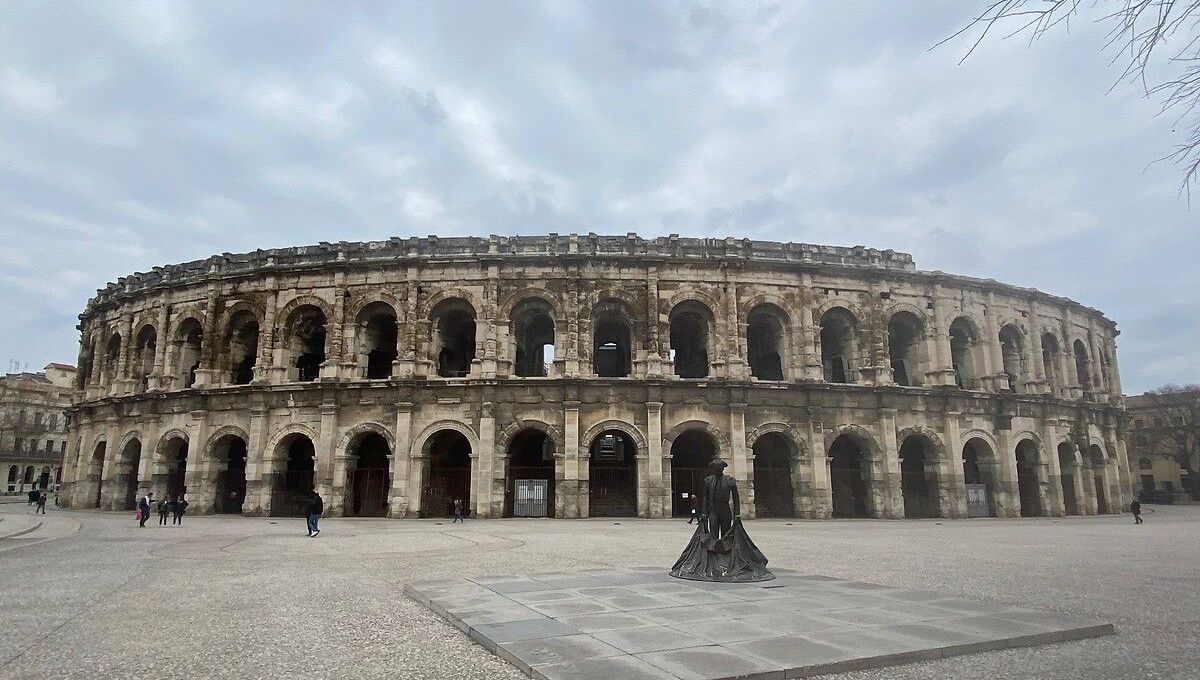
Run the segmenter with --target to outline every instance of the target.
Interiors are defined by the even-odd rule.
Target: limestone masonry
[[[1072,300],[988,280],[917,270],[910,255],[892,251],[727,239],[550,234],[536,237],[409,238],[367,243],[333,243],[220,256],[125,277],[97,293],[80,317],[79,402],[74,405],[61,500],[75,507],[130,508],[138,494],[187,495],[190,511],[291,515],[314,488],[332,515],[446,516],[456,497],[473,516],[666,516],[687,514],[710,458],[720,457],[743,486],[743,516],[961,517],[1120,513],[1131,493],[1113,321]]]

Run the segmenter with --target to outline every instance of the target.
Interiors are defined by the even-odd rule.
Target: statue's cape
[[[693,580],[732,582],[752,582],[772,580],[774,576],[766,567],[768,560],[752,541],[745,530],[740,518],[734,518],[729,533],[718,539],[705,532],[705,522],[700,523],[687,546],[671,570],[670,575],[679,578]]]

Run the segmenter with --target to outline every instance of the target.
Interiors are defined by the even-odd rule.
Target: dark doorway
[[[391,452],[390,446],[385,438],[376,432],[368,432],[360,437],[353,449],[354,468],[347,472],[347,487],[349,491],[349,497],[345,513],[350,516],[375,517],[385,517],[388,513],[388,503],[391,484],[389,456]]]
[[[141,455],[141,442],[135,439],[128,442],[122,452],[120,470],[117,487],[122,488],[123,494],[121,509],[132,510],[136,508],[138,484],[138,473]]]
[[[1039,496],[1039,489],[1040,483],[1037,469],[1038,465],[1038,451],[1036,445],[1029,440],[1024,440],[1018,444],[1015,454],[1017,466],[1018,486],[1022,517],[1042,516],[1043,512]]]
[[[102,483],[102,478],[106,452],[106,442],[100,442],[94,450],[88,472],[88,480],[92,493],[90,500],[92,503],[91,507],[99,508],[101,505],[103,484]]]
[[[554,495],[555,465],[553,441],[542,430],[528,429],[518,433],[508,447],[505,481],[505,516],[554,516]],[[539,498],[537,493],[523,495],[519,493],[519,480],[544,480],[544,494]],[[543,487],[540,485],[524,485],[523,488],[532,491]]]
[[[995,502],[994,467],[994,456],[990,446],[980,438],[972,438],[963,447],[962,456],[964,484],[967,488],[968,516],[996,516]],[[981,501],[975,498],[976,490],[981,490],[983,497]]]
[[[389,304],[382,302],[376,302],[365,306],[358,316],[358,326],[359,362],[365,378],[373,380],[389,378],[392,373],[393,363],[397,357],[397,321],[395,312]]]
[[[1075,492],[1076,457],[1073,448],[1070,444],[1064,442],[1059,444],[1057,449],[1060,467],[1060,478],[1064,507],[1065,515],[1080,515],[1079,501]]]
[[[794,494],[791,471],[794,449],[785,436],[777,432],[769,432],[759,437],[755,442],[753,448],[753,475],[755,495],[755,508],[757,517],[795,517]]]
[[[750,312],[748,317],[746,334],[748,360],[752,377],[762,380],[779,381],[784,379],[784,358],[788,355],[787,330],[788,319],[784,312],[773,305],[760,305]]]
[[[188,441],[179,437],[175,437],[161,445],[161,466],[157,474],[156,487],[165,488],[166,498],[181,498],[186,492],[186,473],[188,453]]]
[[[429,458],[429,472],[422,493],[421,515],[427,517],[445,517],[453,515],[453,499],[462,499],[464,514],[469,514],[471,506],[470,489],[471,461],[471,446],[466,437],[455,430],[443,430],[432,436],[428,444]]]
[[[312,496],[314,489],[315,463],[315,450],[312,442],[306,435],[295,433],[290,435],[278,445],[277,452],[286,451],[286,464],[282,473],[277,473],[272,489],[271,516],[294,517],[304,516],[306,506]]]
[[[700,512],[700,496],[709,463],[716,457],[717,447],[711,436],[703,430],[693,429],[680,433],[673,442],[671,448],[672,502],[672,514],[676,517],[688,516],[693,508]]]
[[[629,316],[623,304],[615,301],[608,301],[598,304],[594,311],[593,332],[593,370],[598,377],[625,377],[630,375],[632,363],[632,348]]]
[[[932,495],[935,484],[933,446],[921,435],[912,435],[905,439],[899,451],[901,466],[902,493],[906,518],[922,518],[938,516],[936,501]]]
[[[236,435],[226,435],[214,444],[213,453],[218,467],[215,482],[214,512],[224,514],[237,514],[242,512],[246,493],[246,480],[247,446],[245,440]]]
[[[832,501],[832,516],[837,517],[867,517],[867,461],[861,446],[854,438],[848,435],[841,435],[832,444],[829,455],[830,480]]]
[[[688,301],[679,304],[672,311],[670,317],[669,340],[676,375],[682,378],[706,378],[710,372],[709,334],[712,316],[711,312],[699,302]]]
[[[591,442],[589,468],[589,517],[632,517],[637,515],[637,473],[636,444],[629,436],[618,430],[610,430],[600,434]]]
[[[448,299],[438,304],[433,311],[434,329],[434,347],[437,364],[438,375],[442,377],[464,377],[469,375],[475,357],[476,331],[476,322],[473,308],[462,299]]]
[[[834,307],[823,314],[820,320],[820,338],[822,362],[825,381],[833,383],[854,383],[855,362],[853,358],[856,352],[856,322],[854,316],[844,308]]]

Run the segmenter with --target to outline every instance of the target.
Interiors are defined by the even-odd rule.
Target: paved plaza
[[[419,581],[545,573],[606,573],[648,564],[669,568],[694,528],[671,520],[470,520],[463,526],[436,521],[324,520],[320,538],[305,539],[302,520],[229,517],[186,517],[184,527],[137,527],[131,514],[54,511],[35,519],[23,503],[0,504],[0,601],[5,629],[0,638],[0,678],[55,677],[264,677],[525,678],[525,671],[497,656],[403,590]],[[1128,516],[1051,519],[942,521],[751,521],[746,527],[784,582],[813,574],[885,586],[862,593],[921,591],[941,601],[970,601],[1001,610],[1034,609],[1048,616],[1112,623],[1116,634],[1093,639],[984,652],[843,674],[839,678],[1065,677],[1069,678],[1192,677],[1200,662],[1200,540],[1200,507],[1157,507],[1138,528]],[[688,636],[709,637],[711,603],[698,605]]]

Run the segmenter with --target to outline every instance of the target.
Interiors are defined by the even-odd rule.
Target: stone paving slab
[[[930,592],[903,590],[875,584],[776,570],[777,580],[753,584],[715,584],[671,579],[662,568],[639,567],[414,582],[405,586],[406,594],[434,610],[481,645],[539,680],[722,680],[730,678],[780,680],[902,664],[951,656],[1112,635],[1113,625]]]

